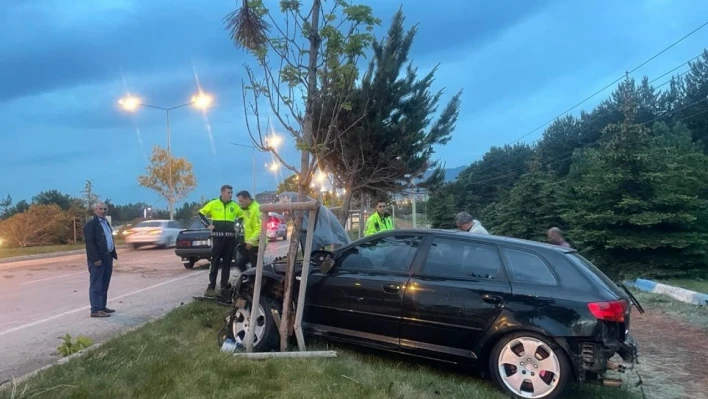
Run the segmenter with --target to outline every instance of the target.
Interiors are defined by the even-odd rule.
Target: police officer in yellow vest
[[[229,283],[230,269],[235,249],[236,241],[235,220],[243,217],[243,211],[236,202],[232,200],[233,190],[232,186],[228,185],[222,185],[221,190],[220,197],[210,201],[199,210],[199,216],[203,224],[211,230],[212,248],[212,256],[209,277],[209,284],[204,296],[216,296],[217,292],[215,290],[216,280],[219,269],[221,266],[221,290],[224,291],[227,287]],[[206,216],[211,217],[212,221],[210,224]]]
[[[392,218],[390,214],[386,210],[386,201],[382,200],[378,200],[376,208],[376,212],[371,215],[367,220],[366,225],[365,236],[371,235],[383,231],[394,230]]]
[[[244,245],[241,247],[244,261],[249,261],[252,267],[256,267],[257,257],[258,257],[259,245],[266,245],[259,242],[262,224],[260,208],[259,203],[254,200],[249,192],[244,190],[237,193],[237,199],[243,215],[244,233]],[[243,265],[238,266],[244,271]]]

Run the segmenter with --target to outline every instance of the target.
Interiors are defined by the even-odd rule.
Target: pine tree
[[[686,184],[681,177],[705,161],[704,156],[695,150],[687,157],[681,154],[688,147],[684,134],[657,134],[647,127],[635,122],[639,107],[636,96],[629,85],[620,85],[617,95],[621,98],[620,106],[626,118],[622,123],[609,125],[605,130],[599,149],[589,149],[574,167],[571,177],[577,179],[572,182],[572,197],[565,217],[570,225],[573,236],[579,243],[582,250],[595,259],[606,271],[615,277],[640,271],[647,275],[650,269],[656,274],[670,274],[679,272],[679,268],[698,268],[705,260],[705,245],[708,239],[698,222],[705,219],[706,200],[699,198],[705,184]]]

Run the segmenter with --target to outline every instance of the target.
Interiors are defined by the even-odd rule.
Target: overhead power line
[[[464,183],[474,185],[511,177],[518,176],[526,172],[528,168],[528,165],[523,165],[501,175],[476,181],[468,181]],[[708,101],[708,97],[685,105],[684,106],[656,117],[648,121],[636,124],[639,125],[648,125],[661,119],[703,102]],[[543,162],[544,165],[550,165],[565,161],[571,158],[575,150],[576,149],[557,155]],[[676,120],[668,124],[668,126],[672,126],[682,121],[708,112],[708,110],[704,110]]]
[[[679,69],[684,66],[689,64],[689,63],[694,61],[701,57],[704,53],[705,52],[701,52],[700,54],[679,65],[674,68],[655,78],[648,82],[652,83],[662,78]],[[687,71],[683,73],[682,74],[688,73],[687,72]]]
[[[526,133],[510,143],[510,145],[526,137],[551,123],[555,120],[563,116],[607,89],[613,86],[627,76],[631,74],[655,59],[684,40],[708,25],[708,21],[704,23],[670,45],[640,64],[616,79],[615,80],[581,101],[563,112],[547,122]]]
[[[627,75],[622,76],[585,99],[547,122],[528,132],[524,135],[509,143],[504,144],[506,145],[513,144],[551,123],[576,108],[603,91],[617,83],[629,74],[637,70],[686,38],[700,29],[708,25],[708,21],[688,34],[672,44],[638,66],[627,72]],[[671,73],[697,59],[701,57],[704,53],[702,53],[690,59],[676,67],[651,80],[649,84]],[[499,163],[490,165],[481,170],[486,170],[507,164],[509,161],[503,161]],[[656,89],[670,83],[673,78],[653,87]],[[677,75],[676,77],[680,77],[690,72],[690,69]]]

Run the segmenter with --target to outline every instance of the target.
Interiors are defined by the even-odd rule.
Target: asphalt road
[[[84,255],[72,255],[7,263],[0,265],[0,361],[0,384],[49,364],[59,358],[55,350],[62,342],[59,338],[68,333],[73,337],[84,335],[92,338],[95,343],[101,342],[125,329],[151,319],[192,300],[194,295],[202,295],[208,284],[208,269],[198,267],[206,262],[201,262],[191,270],[185,269],[173,249],[142,249],[137,251],[127,249],[119,251],[109,290],[108,306],[117,311],[109,318],[90,318],[90,309],[88,297],[88,282],[89,276]],[[288,241],[278,241],[267,244],[266,259],[283,255],[287,252]],[[232,278],[238,269],[232,268]]]

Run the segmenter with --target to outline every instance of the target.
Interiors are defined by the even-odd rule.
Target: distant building
[[[255,196],[256,201],[261,204],[267,204],[274,203],[278,202],[278,196],[275,191],[268,191],[264,192],[258,193]]]

